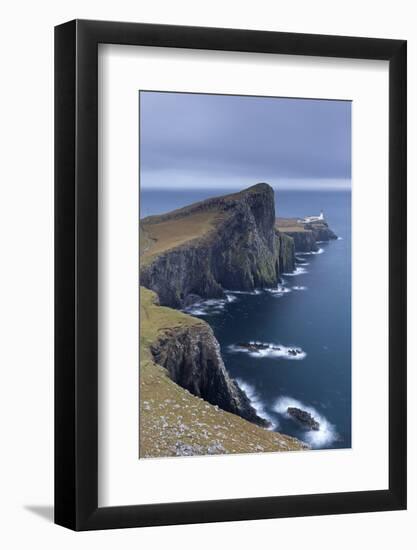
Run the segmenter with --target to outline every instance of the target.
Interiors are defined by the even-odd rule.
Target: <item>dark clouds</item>
[[[333,181],[351,179],[351,103],[342,101],[308,100],[193,94],[140,92],[141,176],[142,185],[158,185],[162,187],[187,186],[197,178],[206,181],[222,182],[224,186],[238,182],[312,180],[317,183],[321,180]]]

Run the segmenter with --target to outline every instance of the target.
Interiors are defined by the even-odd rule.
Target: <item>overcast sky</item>
[[[193,187],[242,188],[264,180],[277,188],[341,188],[350,186],[351,168],[351,103],[346,101],[336,101],[172,93],[140,92],[140,166],[142,187],[176,188]]]

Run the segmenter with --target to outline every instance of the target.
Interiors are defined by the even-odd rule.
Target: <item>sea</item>
[[[302,217],[319,214],[322,210],[330,227],[338,236],[337,240],[318,244],[319,250],[315,253],[297,254],[297,268],[294,273],[283,274],[281,281],[276,288],[255,290],[249,293],[228,292],[225,300],[211,300],[193,307],[187,312],[203,319],[211,326],[220,345],[223,359],[229,373],[245,391],[260,416],[270,421],[271,429],[299,438],[315,449],[351,448],[351,191],[281,190],[275,192],[276,217]],[[229,193],[234,190],[155,190],[141,189],[141,217],[163,213],[209,197]],[[319,431],[308,430],[292,418],[287,411],[288,407],[296,407],[308,412],[320,425]],[[240,347],[241,343],[267,344],[271,346],[256,352]],[[298,349],[297,355],[288,354],[288,349]]]

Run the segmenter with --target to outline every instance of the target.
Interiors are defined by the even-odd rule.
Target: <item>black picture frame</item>
[[[255,519],[394,510],[406,509],[406,40],[396,40],[226,29],[78,20],[74,20],[55,27],[55,523],[76,530],[85,530]],[[286,496],[112,507],[98,507],[98,352],[97,348],[98,318],[98,44],[149,45],[150,46],[380,60],[389,61],[389,476],[389,488],[384,490]]]

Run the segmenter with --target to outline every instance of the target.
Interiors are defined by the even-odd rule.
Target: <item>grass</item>
[[[275,225],[280,231],[285,232],[306,232],[305,225],[301,223],[295,218],[277,218]]]
[[[269,187],[265,184],[257,184],[245,190],[227,195],[212,198],[177,209],[165,214],[146,217],[140,221],[140,260],[142,266],[147,264],[154,258],[160,254],[206,236],[227,216],[224,206],[227,202],[237,200],[245,194],[264,192]]]
[[[140,457],[162,457],[192,454],[197,455],[235,453],[270,452],[297,450],[305,448],[299,441],[291,437],[263,429],[233,414],[224,411],[191,394],[171,380],[166,369],[154,363],[149,347],[165,330],[205,324],[203,321],[169,308],[158,306],[156,302],[156,295],[151,291],[141,288],[140,388]]]
[[[149,218],[141,221],[141,237],[140,241],[141,251],[141,259],[142,265],[158,255],[166,251],[180,246],[186,243],[203,237],[216,227],[217,223],[223,218],[217,210],[213,209],[188,214],[181,217],[167,218],[159,217],[160,221],[156,218]]]
[[[141,359],[151,359],[149,347],[153,342],[157,340],[158,336],[167,329],[182,328],[186,326],[195,326],[200,324],[204,324],[204,321],[170,308],[157,305],[157,297],[154,292],[143,287],[140,287],[140,343]]]

